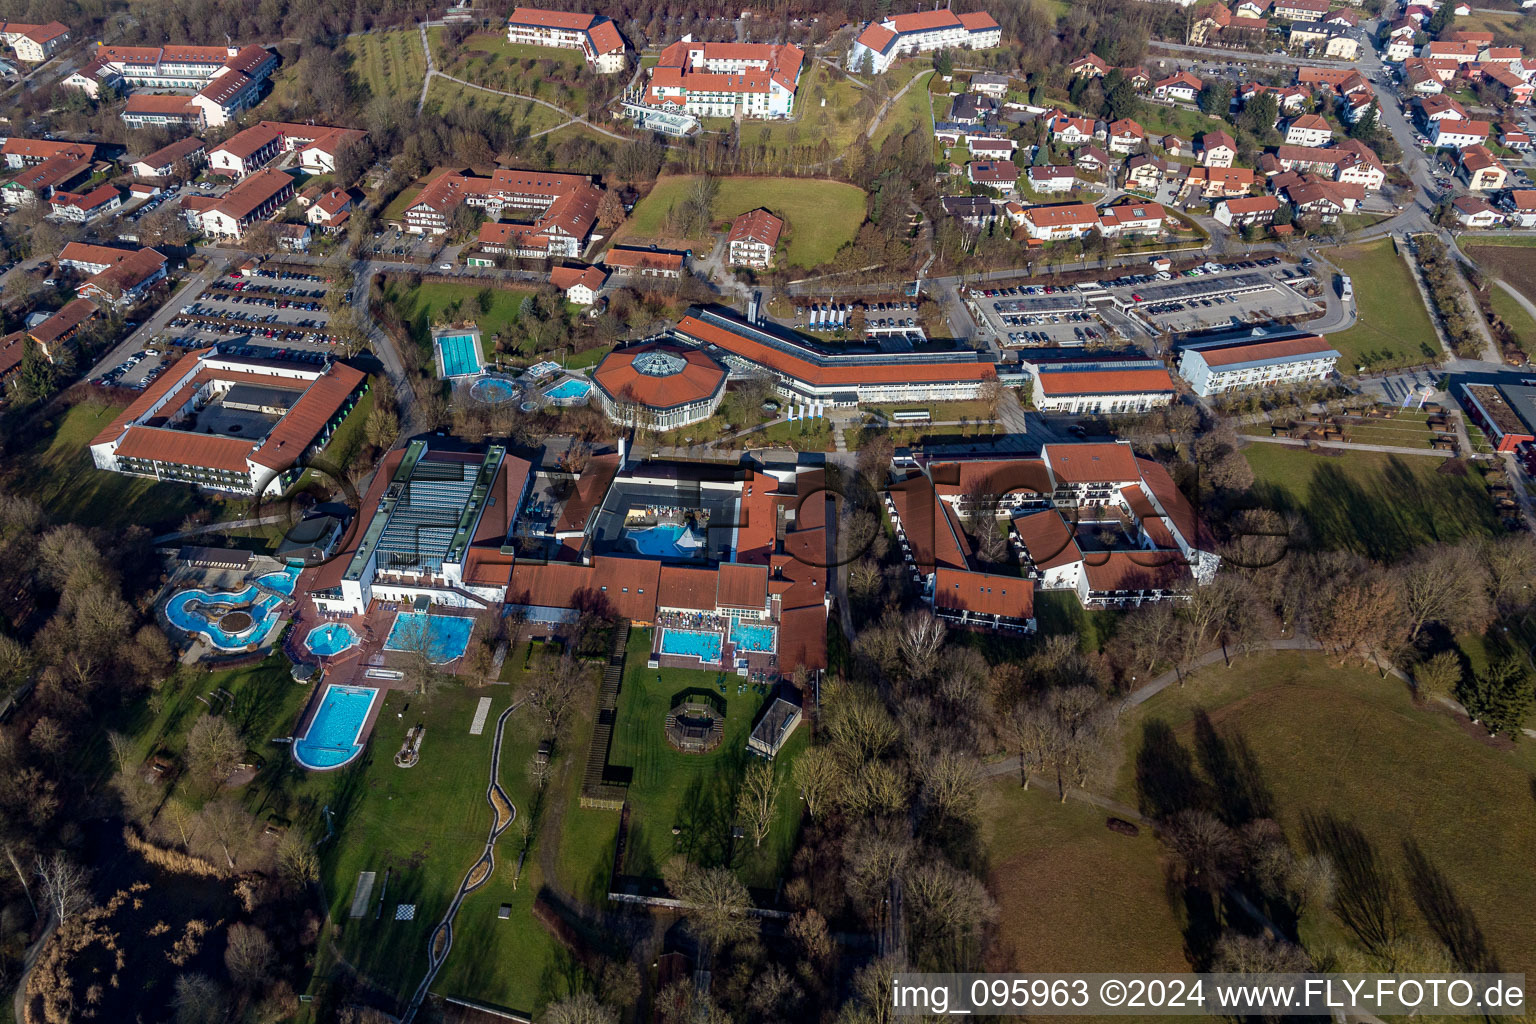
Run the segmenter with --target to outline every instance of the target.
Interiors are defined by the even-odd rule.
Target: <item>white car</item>
[[[453,269],[453,265],[450,263],[442,263],[438,265],[438,269],[442,271],[450,271]]]

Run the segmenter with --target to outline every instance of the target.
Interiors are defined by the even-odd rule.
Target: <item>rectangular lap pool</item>
[[[439,358],[440,375],[447,378],[476,375],[483,371],[480,355],[479,339],[477,335],[468,333],[437,336],[436,341]]]
[[[776,629],[770,625],[746,622],[733,617],[730,630],[730,640],[739,652],[774,652]]]
[[[545,392],[547,398],[558,404],[579,404],[587,399],[592,387],[591,383],[573,378],[569,378]]]
[[[397,616],[385,641],[384,649],[398,651],[419,651],[425,643],[427,657],[433,664],[444,664],[463,656],[474,628],[474,619],[461,616],[436,615],[414,612],[400,612]]]
[[[669,628],[662,631],[659,651],[664,654],[693,657],[705,663],[719,663],[723,642],[720,633]]]

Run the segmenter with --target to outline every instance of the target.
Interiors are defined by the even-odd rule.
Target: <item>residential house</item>
[[[1529,151],[1532,146],[1530,134],[1516,122],[1507,120],[1500,123],[1498,127],[1500,144],[1505,148],[1522,152]]]
[[[1193,103],[1203,89],[1203,81],[1191,73],[1184,70],[1155,83],[1152,88],[1153,96],[1159,99]]]
[[[1198,193],[1201,198],[1208,201],[1223,198],[1247,195],[1257,179],[1252,168],[1217,168],[1195,167],[1189,169],[1180,186],[1179,197],[1181,202]]]
[[[1102,133],[1096,121],[1091,118],[1072,116],[1057,112],[1053,115],[1047,113],[1047,126],[1053,142],[1071,147],[1091,142]]]
[[[1272,9],[1273,17],[1294,22],[1320,22],[1328,13],[1331,7],[1330,0],[1275,0]]]
[[[1493,87],[1497,95],[1508,103],[1516,105],[1526,105],[1531,99],[1535,86],[1507,68],[1501,67],[1485,68],[1483,79]]]
[[[1051,206],[1039,206],[1027,207],[1022,211],[1023,229],[1029,239],[1044,242],[1080,238],[1098,229],[1100,222],[1098,212],[1092,205],[1083,203],[1070,203]]]
[[[1102,208],[1099,215],[1099,231],[1106,237],[1147,237],[1161,234],[1166,221],[1166,211],[1160,204],[1133,201],[1120,203]]]
[[[1489,122],[1481,120],[1461,119],[1444,119],[1433,122],[1430,127],[1429,136],[1432,145],[1438,148],[1452,148],[1459,149],[1473,145],[1480,145],[1486,142],[1490,128]]]
[[[585,13],[517,7],[509,17],[507,24],[507,37],[510,44],[569,49],[580,51],[591,69],[600,74],[611,74],[624,70],[626,45],[615,24],[607,17]]]
[[[688,254],[652,249],[642,249],[614,245],[604,256],[604,264],[610,273],[620,276],[653,277],[679,279],[687,265]]]
[[[1080,171],[1096,176],[1104,175],[1111,167],[1112,159],[1105,150],[1095,145],[1088,144],[1073,151],[1072,158],[1075,165]],[[977,155],[973,149],[973,155]]]
[[[1258,196],[1227,199],[1217,202],[1214,207],[1213,216],[1219,223],[1232,228],[1238,228],[1257,224],[1262,225],[1272,223],[1282,203],[1275,196]]]
[[[53,219],[76,224],[82,224],[107,214],[122,206],[122,197],[113,185],[105,183],[85,193],[54,191],[49,200],[50,206],[49,216]]]
[[[1071,165],[1040,165],[1027,168],[1027,179],[1030,189],[1037,193],[1059,193],[1070,192],[1075,184],[1075,168]]]
[[[956,123],[976,125],[995,121],[1000,107],[1000,102],[997,97],[986,94],[967,92],[955,97],[952,101],[948,120]]]
[[[208,237],[240,239],[247,228],[258,221],[269,218],[294,196],[293,179],[287,173],[271,168],[264,168],[244,178],[227,193],[205,209],[196,211],[197,225]]]
[[[1000,100],[1005,96],[1010,86],[1010,79],[1007,75],[973,74],[969,80],[968,91],[990,96]]]
[[[328,233],[335,233],[343,228],[355,206],[354,196],[347,190],[333,187],[325,190],[316,198],[306,211],[306,222]]]
[[[1496,191],[1504,188],[1508,177],[1507,170],[1485,145],[1471,145],[1460,150],[1458,174],[1472,191]]]
[[[1128,154],[1136,152],[1146,140],[1146,132],[1138,122],[1128,117],[1110,123],[1108,130],[1108,148],[1111,153]]]
[[[1216,130],[1203,133],[1198,143],[1199,158],[1202,166],[1209,168],[1229,168],[1233,166],[1237,155],[1236,144],[1232,137],[1224,131]]]
[[[998,216],[993,199],[985,196],[946,196],[941,198],[940,202],[947,215],[955,218],[970,227],[983,228]]]
[[[1315,114],[1306,114],[1295,118],[1287,123],[1285,134],[1285,144],[1293,146],[1320,147],[1332,141],[1332,128],[1325,119]]]
[[[204,142],[195,136],[189,136],[161,148],[130,165],[130,169],[134,176],[143,179],[161,179],[170,177],[178,164],[184,164],[190,172],[206,163],[207,154]]]
[[[1139,154],[1133,156],[1126,161],[1125,187],[1149,193],[1154,192],[1159,188],[1169,173],[1169,165],[1164,161],[1147,154]]]
[[[593,305],[607,278],[606,274],[602,268],[595,266],[561,266],[550,269],[550,283],[565,293],[568,300],[582,307],[588,307]]]
[[[1506,193],[1501,201],[1501,205],[1509,211],[1508,220],[1511,225],[1520,228],[1529,228],[1536,227],[1536,189],[1514,189]]]
[[[1232,22],[1232,13],[1226,6],[1216,0],[1209,0],[1196,8],[1191,18],[1186,36],[1186,42],[1193,45],[1204,45]]]
[[[1482,199],[1474,196],[1462,196],[1453,200],[1452,205],[1458,225],[1470,229],[1484,229],[1493,227],[1504,221],[1504,216],[1500,211]]]
[[[10,47],[19,61],[26,63],[40,63],[50,58],[71,41],[71,29],[57,20],[42,24],[5,21],[0,23],[0,40]]]
[[[727,258],[730,265],[767,269],[773,266],[776,250],[784,225],[783,220],[761,207],[744,213],[736,218],[727,236]]]
[[[1018,169],[1012,160],[1003,161],[973,161],[968,164],[966,171],[968,180],[975,184],[979,184],[1006,192],[1015,189],[1018,179]]]
[[[167,273],[167,261],[163,254],[152,248],[145,248],[134,251],[125,251],[111,264],[94,273],[76,288],[76,295],[103,305],[125,308],[139,301],[157,284],[165,280]]]

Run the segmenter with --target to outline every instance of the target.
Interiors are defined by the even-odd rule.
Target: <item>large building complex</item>
[[[190,224],[212,238],[240,239],[249,226],[275,215],[294,195],[293,178],[285,172],[270,168],[265,168],[243,179],[222,197],[189,196],[181,205]]]
[[[886,73],[897,58],[944,49],[984,49],[998,46],[1001,41],[1000,26],[990,15],[984,12],[958,14],[946,9],[891,16],[868,24],[855,40],[848,53],[847,69],[858,74],[866,70],[878,74]]]
[[[51,57],[70,42],[71,32],[69,27],[57,21],[42,24],[4,21],[0,25],[0,40],[12,49],[18,60],[27,63],[40,63]]]
[[[887,489],[887,508],[907,562],[938,615],[962,625],[1024,630],[1032,629],[1034,590],[1073,590],[1085,607],[1118,607],[1177,597],[1190,586],[1210,582],[1220,564],[1213,539],[1189,502],[1160,463],[1135,456],[1128,442],[1044,445],[1038,457],[922,460],[918,468]],[[988,525],[1005,529],[1010,541],[1005,564],[987,564],[978,557],[971,533]]]
[[[181,119],[213,126],[225,125],[258,100],[261,86],[277,67],[278,57],[263,47],[254,44],[243,47],[180,45],[156,46],[98,46],[91,61],[62,81],[65,86],[81,89],[96,98],[103,84],[119,86],[127,90],[173,90],[180,95]],[[166,123],[148,121],[149,111],[141,110],[135,119],[124,118],[130,123]],[[164,118],[178,117],[167,100],[167,109],[159,113]]]
[[[1174,399],[1173,379],[1160,360],[1151,359],[1103,359],[1059,358],[1027,362],[1023,365],[1032,375],[1032,402],[1039,411],[1074,414],[1116,414],[1140,412],[1167,405]]]
[[[156,380],[91,441],[92,462],[100,469],[159,480],[190,483],[206,489],[251,496],[279,493],[299,477],[309,456],[321,448],[367,388],[367,375],[342,363],[315,364],[227,357],[212,348],[189,353]]]
[[[593,373],[599,402],[605,413],[615,422],[651,430],[667,430],[704,420],[712,416],[725,392],[727,369],[701,349],[668,343],[650,343],[616,350],[604,358]]]
[[[623,69],[625,61],[625,43],[613,22],[608,18],[590,14],[517,7],[508,19],[507,32],[509,43],[579,50],[592,68],[600,74],[616,73]]]
[[[482,251],[534,257],[579,257],[595,223],[603,191],[585,175],[499,169],[489,178],[447,172],[428,184],[404,212],[405,230],[415,234],[445,234],[455,209],[461,202],[485,210],[491,222],[482,225],[479,240]],[[530,222],[498,223],[504,210],[527,211],[536,218]]]
[[[643,99],[646,106],[675,107],[696,117],[788,118],[795,112],[794,100],[806,54],[795,45],[697,42],[686,40],[669,45],[662,53],[658,65],[651,68]]]
[[[733,377],[767,376],[785,397],[837,406],[849,406],[864,402],[974,400],[998,380],[993,364],[981,361],[977,351],[966,349],[943,352],[845,352],[816,348],[800,339],[746,321],[725,311],[693,306],[672,333],[679,340],[702,348],[730,369]]]
[[[1332,374],[1340,354],[1319,335],[1272,336],[1254,332],[1182,344],[1178,371],[1197,395],[1203,397],[1234,390],[1324,381]]]

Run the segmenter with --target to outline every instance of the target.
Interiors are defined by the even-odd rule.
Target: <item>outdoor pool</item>
[[[637,553],[655,557],[692,557],[698,554],[705,542],[702,532],[685,525],[660,525],[651,528],[636,530],[624,529],[622,533],[634,546]]]
[[[284,599],[280,594],[269,594],[256,601],[261,592],[255,584],[249,584],[237,592],[210,592],[199,588],[175,593],[165,604],[165,615],[172,625],[186,632],[201,636],[218,650],[240,650],[264,642],[277,622],[272,610]],[[208,610],[208,606],[220,606],[243,613],[248,617],[239,628],[225,629]],[[292,581],[287,584],[291,593]]]
[[[545,392],[545,396],[551,401],[562,405],[574,405],[587,400],[592,388],[591,383],[573,378],[569,378]]]
[[[450,377],[471,376],[482,372],[478,336],[471,334],[440,335],[436,340],[439,354],[439,362],[442,377]]]
[[[706,663],[719,663],[723,642],[720,633],[691,630],[684,630],[668,628],[663,630],[660,643],[660,652],[665,654],[695,657]]]
[[[739,652],[773,652],[775,648],[775,628],[770,625],[745,622],[733,617],[730,630],[730,639]]]
[[[312,770],[334,769],[348,763],[361,752],[363,745],[363,732],[378,689],[330,684],[321,695],[319,707],[311,721],[305,735],[293,744],[293,756],[299,764]]]
[[[518,393],[517,387],[508,381],[494,377],[486,377],[476,381],[471,385],[470,393],[473,398],[488,405],[500,405],[515,398]]]
[[[288,596],[293,594],[297,580],[302,570],[302,566],[288,566],[283,570],[258,577],[255,582],[273,590]]]
[[[305,646],[316,655],[325,656],[333,656],[351,648],[359,643],[359,638],[351,628],[341,623],[328,623],[312,629],[305,640]]]
[[[463,656],[474,628],[475,620],[469,617],[438,615],[414,612],[402,612],[397,614],[384,645],[385,649],[394,651],[419,650],[424,637],[427,657],[433,664],[444,664]]]

